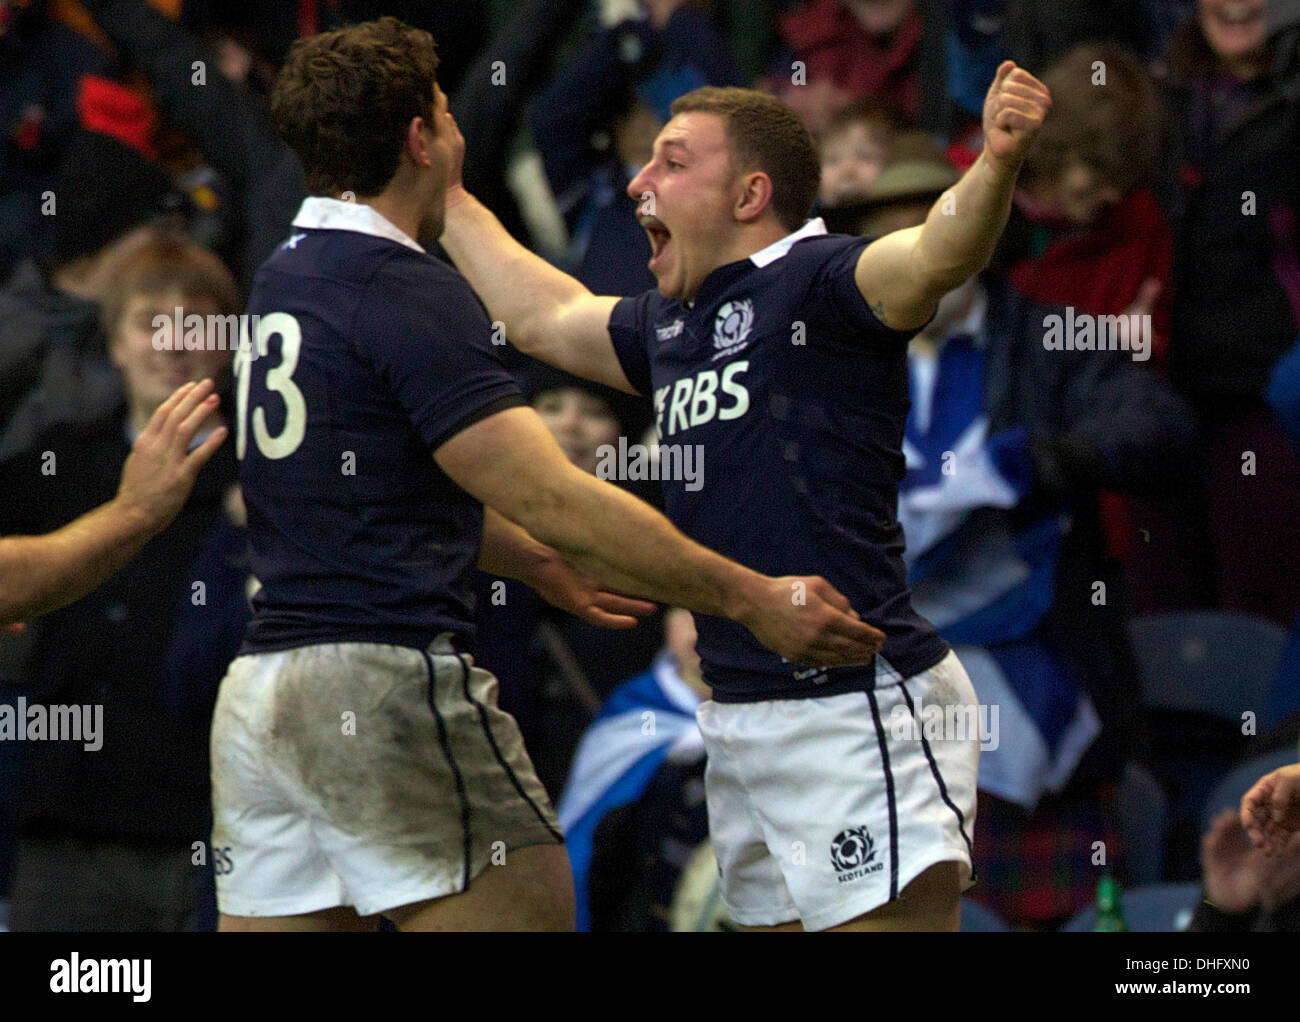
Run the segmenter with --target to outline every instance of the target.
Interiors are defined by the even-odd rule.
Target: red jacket
[[[1039,255],[1019,260],[1007,273],[1018,290],[1038,303],[1070,306],[1089,315],[1118,315],[1128,310],[1144,281],[1153,278],[1163,283],[1153,314],[1153,362],[1162,362],[1167,351],[1170,303],[1169,282],[1172,268],[1173,241],[1171,228],[1153,195],[1146,189],[1135,190],[1104,215],[1084,234],[1055,233],[1049,228],[1036,229],[1047,240]]]
[[[806,66],[808,80],[827,78],[837,86],[857,96],[872,96],[893,101],[909,118],[916,118],[919,107],[919,93],[915,70],[915,54],[924,29],[919,11],[914,11],[903,21],[886,46],[868,33],[854,15],[837,0],[811,0],[811,2],[782,16],[779,21],[781,38]]]
[[[1064,233],[1038,224],[1032,229],[1035,240],[1046,240],[1040,254],[1024,258],[1012,265],[1007,274],[1020,292],[1042,304],[1069,306],[1089,315],[1119,315],[1131,307],[1144,281],[1155,278],[1163,284],[1152,314],[1152,363],[1163,364],[1168,347],[1173,240],[1171,228],[1151,191],[1137,188],[1107,212],[1085,233]],[[1122,560],[1127,557],[1134,533],[1126,499],[1105,491],[1100,499],[1100,515],[1110,555]]]

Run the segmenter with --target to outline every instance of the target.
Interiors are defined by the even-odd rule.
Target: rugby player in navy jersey
[[[213,841],[222,929],[371,929],[380,912],[404,929],[572,929],[573,881],[554,814],[510,717],[497,708],[495,678],[472,663],[474,566],[529,582],[551,601],[597,623],[629,626],[651,606],[600,588],[593,578],[622,591],[734,619],[778,655],[829,666],[869,662],[883,641],[822,578],[765,578],[688,540],[649,506],[571,465],[502,365],[481,305],[464,279],[418,243],[439,235],[459,137],[434,78],[437,61],[431,36],[387,18],[299,41],[291,50],[271,97],[277,127],[302,160],[309,191],[290,236],[258,271],[250,297],[248,335],[236,361],[236,445],[259,595],[245,642],[222,683],[212,729]]]
[[[512,240],[493,215],[454,183],[448,194],[443,245],[518,348],[571,373],[653,399],[661,444],[703,450],[704,486],[663,478],[667,514],[688,536],[762,573],[814,572],[827,578],[887,640],[872,665],[826,670],[772,654],[729,620],[697,613],[698,647],[713,695],[697,714],[710,756],[706,781],[712,843],[722,871],[722,892],[733,920],[754,928],[956,929],[960,894],[970,883],[979,735],[952,725],[940,739],[901,726],[936,704],[948,721],[974,720],[974,690],[951,649],[910,606],[896,508],[908,398],[907,342],[933,315],[941,298],[986,265],[1007,218],[1019,167],[1051,104],[1047,89],[1028,73],[1005,61],[985,98],[983,154],[919,227],[870,240],[827,234],[821,220],[805,221],[818,190],[819,167],[812,140],[793,113],[776,98],[750,90],[706,88],[679,97],[646,165],[628,186],[652,245],[657,290],[627,299],[597,296]]]

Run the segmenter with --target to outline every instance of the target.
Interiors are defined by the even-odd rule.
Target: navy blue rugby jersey
[[[706,277],[694,302],[687,305],[653,291],[619,301],[611,314],[609,332],[627,379],[641,393],[653,396],[661,445],[674,449],[675,463],[662,460],[667,514],[684,533],[709,548],[768,576],[820,574],[845,595],[862,617],[888,637],[874,665],[824,671],[787,662],[761,645],[745,627],[724,618],[696,614],[699,653],[718,702],[820,696],[869,688],[921,672],[945,657],[949,647],[911,606],[902,554],[905,539],[896,518],[898,484],[906,471],[901,448],[909,405],[907,342],[916,331],[897,331],[880,324],[857,289],[853,271],[868,239],[828,234],[820,218],[750,258],[720,267]],[[704,472],[671,471],[698,451]]]
[[[439,632],[452,631],[473,644],[473,574],[481,546],[483,506],[448,477],[431,457],[434,450],[458,432],[496,411],[524,403],[519,387],[500,362],[485,313],[465,279],[367,206],[309,197],[294,223],[294,234],[257,270],[248,308],[252,346],[237,357],[237,448],[255,575],[262,585],[242,651],[264,651],[324,642],[369,641],[425,648]]]

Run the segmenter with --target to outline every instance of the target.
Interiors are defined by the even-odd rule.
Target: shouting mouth
[[[652,249],[652,256],[647,267],[653,272],[663,265],[665,252],[671,241],[671,233],[661,221],[654,217],[640,217],[640,224],[647,233]]]

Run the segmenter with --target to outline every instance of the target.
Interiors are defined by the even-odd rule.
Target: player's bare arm
[[[1292,834],[1300,830],[1300,764],[1294,764],[1273,771],[1258,780],[1243,798],[1240,811],[1242,825],[1255,844],[1271,854],[1279,854]]]
[[[175,517],[188,497],[200,468],[210,459],[227,436],[225,426],[216,430],[191,452],[188,447],[218,402],[211,380],[182,385],[158,408],[136,441],[123,469],[119,491],[114,499],[47,536],[0,538],[0,625],[47,613],[83,597],[116,572]]]
[[[451,133],[456,158],[447,189],[445,228],[439,241],[485,304],[492,319],[503,323],[511,342],[523,352],[566,371],[629,393],[636,393],[625,376],[608,333],[609,316],[618,298],[593,295],[585,286],[524,247],[507,232],[495,215],[462,188],[460,164],[465,144],[444,101],[438,115],[438,131]]]
[[[929,320],[943,296],[985,267],[1007,222],[1017,177],[1029,148],[1052,105],[1048,89],[1032,75],[1007,60],[1000,67],[986,97],[983,113],[984,147],[980,157],[955,186],[933,206],[924,225],[891,233],[870,244],[859,258],[855,274],[857,286],[877,317],[886,325],[902,330],[919,328]]]
[[[483,537],[478,566],[481,570],[520,581],[528,585],[551,604],[569,612],[596,626],[617,629],[633,628],[641,618],[655,611],[652,603],[627,597],[608,591],[594,579],[569,565],[557,551],[537,541],[519,526],[490,507],[485,507]]]
[[[442,444],[434,455],[441,468],[461,487],[610,587],[710,615],[728,617],[746,626],[761,642],[789,660],[811,666],[835,666],[870,662],[885,636],[859,619],[844,597],[820,577],[774,579],[755,573],[690,541],[646,503],[573,467],[533,410],[514,407],[483,419]]]

